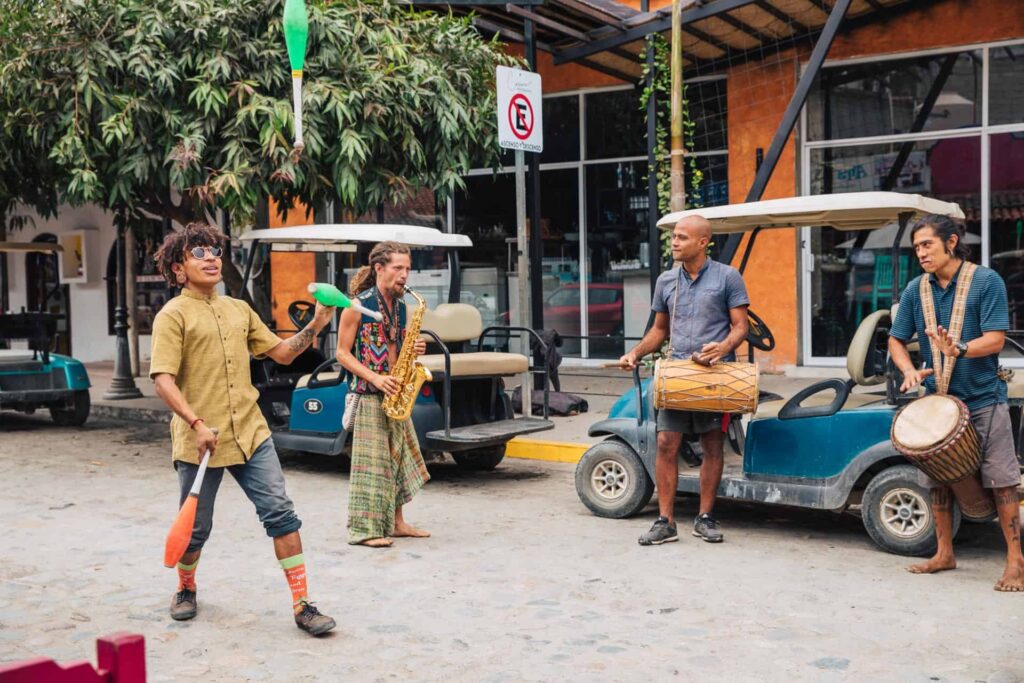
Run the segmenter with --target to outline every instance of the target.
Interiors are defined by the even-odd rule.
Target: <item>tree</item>
[[[95,202],[136,222],[148,216],[168,217],[184,225],[214,207],[230,211],[236,224],[250,220],[262,198],[271,197],[287,209],[297,201],[315,207],[331,200],[357,215],[384,202],[397,202],[424,186],[444,197],[460,186],[472,163],[497,164],[494,68],[514,61],[496,41],[484,42],[466,18],[422,12],[386,0],[309,3],[310,35],[304,79],[305,151],[297,161],[290,158],[292,127],[290,74],[282,32],[281,0],[55,0],[0,0],[0,5],[19,9],[0,17],[1,56],[0,83],[0,213],[16,200],[51,215],[59,201],[75,204]]]

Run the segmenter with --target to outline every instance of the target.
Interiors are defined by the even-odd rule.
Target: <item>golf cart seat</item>
[[[425,312],[422,328],[434,333],[445,346],[462,345],[480,336],[484,331],[482,318],[478,309],[468,304],[454,303],[445,303]],[[451,377],[509,376],[529,371],[530,362],[526,355],[515,353],[474,351],[450,352]],[[425,354],[417,359],[436,376],[445,372],[445,353]],[[428,337],[427,342],[435,341]]]
[[[871,314],[861,322],[849,346],[847,354],[847,369],[850,379],[846,380],[835,378],[816,383],[799,392],[783,404],[777,401],[761,404],[754,418],[776,417],[783,419],[818,417],[833,415],[841,409],[854,409],[884,400],[884,396],[868,393],[852,393],[853,386],[873,386],[885,383],[888,332],[891,325],[890,310],[884,309]]]

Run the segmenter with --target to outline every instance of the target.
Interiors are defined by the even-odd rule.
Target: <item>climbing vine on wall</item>
[[[670,117],[671,73],[670,64],[671,54],[669,41],[661,35],[655,34],[647,38],[654,46],[653,83],[648,87],[647,81],[650,68],[645,58],[641,63],[643,71],[643,87],[640,99],[640,107],[646,113],[649,100],[653,93],[656,101],[655,152],[655,164],[647,170],[655,175],[657,182],[658,205],[655,209],[659,216],[669,213],[671,189],[670,172],[671,167],[669,142],[671,121]],[[688,174],[686,193],[688,209],[700,207],[699,191],[703,181],[703,173],[698,169],[696,156],[689,155],[684,158]],[[685,79],[683,89],[683,130],[684,146],[693,139],[697,124],[690,116]],[[664,265],[671,263],[670,231],[661,231],[661,254]]]

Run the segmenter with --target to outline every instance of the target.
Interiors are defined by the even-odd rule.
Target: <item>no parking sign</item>
[[[499,143],[502,148],[535,152],[543,152],[542,91],[540,74],[502,66],[498,66],[496,74],[497,86],[497,110]]]

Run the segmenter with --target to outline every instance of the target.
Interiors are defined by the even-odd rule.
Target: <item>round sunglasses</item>
[[[203,260],[208,252],[213,258],[221,258],[223,251],[221,247],[205,247],[197,246],[188,251],[196,260]]]

